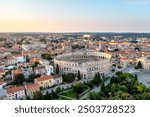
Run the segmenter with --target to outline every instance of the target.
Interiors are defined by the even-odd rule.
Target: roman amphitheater
[[[78,51],[80,52],[75,52],[62,54],[57,56],[56,57],[54,60],[54,64],[57,65],[58,63],[60,71],[62,74],[65,73],[73,73],[77,74],[78,70],[79,72],[80,70],[81,78],[85,79],[89,78],[93,78],[95,74],[99,72],[102,75],[109,73],[111,70],[112,65],[111,62],[111,55],[107,53],[98,52],[94,51]]]

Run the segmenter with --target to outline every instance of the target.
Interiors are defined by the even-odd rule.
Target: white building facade
[[[17,100],[24,99],[26,96],[25,91],[25,87],[23,86],[17,86],[19,87],[8,88],[7,91],[7,99],[10,100]]]
[[[137,58],[137,63],[140,61],[142,63],[143,69],[148,70],[150,70],[150,56],[146,56],[148,57],[142,57],[138,59]]]

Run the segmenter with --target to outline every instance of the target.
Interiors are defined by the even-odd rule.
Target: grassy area
[[[69,89],[60,93],[60,96],[61,100],[68,100],[71,99],[69,100],[73,99],[77,99],[78,98],[80,94],[76,93],[73,89],[72,87],[71,89]],[[89,89],[89,87],[85,85],[83,85],[83,92],[82,93],[88,89]]]
[[[62,95],[63,95],[67,97],[76,98],[77,97],[77,93],[74,92],[73,89],[70,89],[66,91],[61,94]]]

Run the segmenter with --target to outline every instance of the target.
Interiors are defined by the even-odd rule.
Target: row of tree
[[[133,75],[129,73],[116,72],[116,77],[112,77],[110,81],[110,84],[107,86],[105,86],[103,82],[101,85],[101,91],[99,92],[93,92],[89,93],[88,98],[91,100],[97,100],[106,99],[123,100],[129,100],[133,99],[135,100],[139,100],[143,99],[144,100],[148,99],[149,101],[150,97],[150,93],[149,89],[142,84],[138,82],[138,80],[137,75]]]

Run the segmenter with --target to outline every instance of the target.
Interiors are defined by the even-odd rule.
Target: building
[[[53,72],[53,66],[49,65],[44,67],[46,68],[46,75],[51,75]]]
[[[12,77],[12,79],[16,78],[14,77],[20,74],[23,74],[23,72],[21,68],[17,68],[19,69],[15,69],[11,71]]]
[[[4,77],[2,76],[5,75],[5,70],[0,69],[0,78]]]
[[[53,77],[55,81],[55,85],[60,85],[63,81],[62,75],[59,75],[55,74],[57,75],[53,75]]]
[[[137,65],[139,61],[143,64],[142,65],[143,69],[148,70],[150,70],[150,56],[145,56],[147,57],[142,57],[138,59],[137,60]]]
[[[94,51],[76,51],[78,52],[74,52],[58,55],[54,60],[55,67],[58,63],[61,74],[66,73],[73,73],[77,74],[79,70],[80,72],[82,80],[83,79],[93,78],[95,75],[95,74],[99,72],[102,75],[108,74],[111,71],[112,67],[111,58],[111,54],[105,53]]]
[[[32,73],[32,68],[25,66],[27,67],[22,67],[21,69],[25,78],[26,79],[30,78],[29,77],[33,72]]]
[[[36,75],[41,74],[39,75],[44,75],[46,72],[45,66],[39,66],[35,68],[34,67],[34,71]]]
[[[83,37],[83,39],[88,39],[92,36],[88,34],[84,34]]]
[[[129,62],[130,62],[128,58],[122,58],[121,57],[120,62],[121,67],[126,68],[128,66]]]
[[[2,81],[0,81],[0,89],[4,89],[2,88],[6,87],[7,83]]]
[[[0,89],[0,100],[7,100],[7,90],[5,89]]]
[[[17,60],[15,58],[11,56],[12,57],[10,57],[5,60],[5,65],[7,66],[11,65],[15,65],[17,62]]]
[[[14,56],[17,62],[17,63],[21,63],[26,62],[26,56],[22,55],[18,55]]]
[[[29,84],[25,85],[26,93],[29,97],[33,98],[34,93],[38,91],[40,91],[40,87],[38,83],[33,83],[35,84]]]
[[[16,87],[8,88],[7,91],[7,99],[10,100],[17,100],[24,99],[26,96],[25,91],[25,87],[23,86],[18,86]]]
[[[45,89],[50,87],[54,85],[55,84],[55,80],[54,79],[52,76],[53,75],[49,75],[47,76],[42,76],[38,78],[35,79],[34,82],[39,84],[40,88]]]
[[[47,60],[40,59],[42,60],[38,61],[41,62],[39,63],[45,66],[47,66],[51,63]]]

